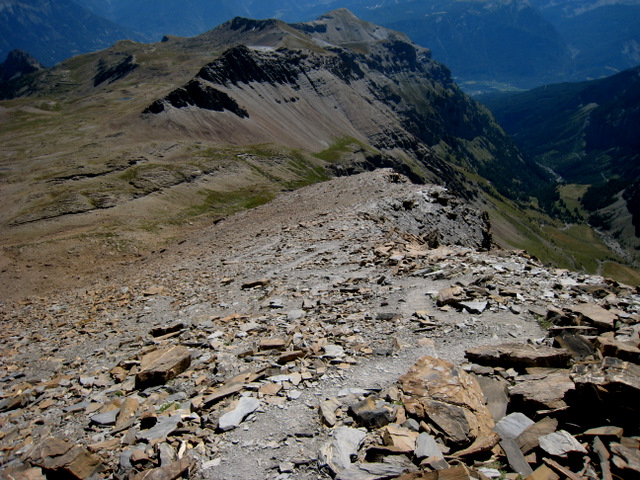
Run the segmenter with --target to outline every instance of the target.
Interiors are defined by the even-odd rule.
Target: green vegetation
[[[347,136],[335,140],[331,146],[324,150],[313,154],[313,156],[329,163],[335,163],[344,158],[344,156],[357,150],[364,150],[373,153],[374,149],[360,141],[352,137]]]
[[[624,261],[611,251],[589,225],[585,223],[565,224],[557,219],[553,219],[538,209],[521,209],[508,200],[495,196],[488,196],[487,212],[489,212],[494,240],[503,247],[520,249],[525,251],[545,264],[557,267],[584,271],[591,274],[600,274],[629,284],[640,285],[640,272],[625,265]],[[560,190],[564,194],[574,198],[584,188],[577,186],[569,186]]]
[[[205,190],[198,193],[205,197],[202,203],[187,208],[185,212],[186,216],[191,217],[206,214],[212,214],[216,216],[226,216],[245,209],[253,208],[268,202],[275,197],[275,193],[266,189],[265,187],[250,187],[232,191],[219,191]]]

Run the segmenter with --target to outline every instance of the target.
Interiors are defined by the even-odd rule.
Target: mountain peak
[[[17,78],[23,75],[29,74],[44,68],[35,58],[28,53],[22,50],[14,49],[8,55],[4,63],[0,64],[0,83],[8,82]]]
[[[349,10],[346,8],[340,8],[333,10],[322,15],[317,20],[330,19],[334,19],[338,18],[352,21],[354,20],[359,21],[359,18]]]
[[[413,43],[407,36],[399,32],[362,20],[345,8],[341,8],[329,12],[319,17],[314,21],[293,25],[298,29],[302,30],[318,41],[325,42],[332,45],[347,46],[359,50],[363,49],[369,51],[371,46],[383,41],[392,39],[401,41],[409,44]]]

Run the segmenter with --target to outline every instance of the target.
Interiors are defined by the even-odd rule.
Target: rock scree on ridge
[[[267,479],[499,478],[535,474],[536,478],[585,478],[607,472],[629,479],[638,474],[638,427],[640,300],[638,289],[598,277],[545,268],[525,253],[491,249],[488,219],[440,187],[414,185],[387,169],[308,186],[257,208],[227,218],[135,266],[116,279],[96,281],[82,289],[2,302],[0,349],[0,470],[6,478],[140,479],[144,478]],[[557,360],[549,366],[548,348]]]

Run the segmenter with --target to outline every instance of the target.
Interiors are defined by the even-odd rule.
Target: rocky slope
[[[529,363],[549,362],[540,317],[564,326],[555,332],[578,331],[588,335],[623,325],[617,341],[625,334],[637,347],[625,346],[628,356],[637,348],[640,301],[637,290],[600,278],[546,269],[525,255],[487,248],[487,219],[439,186],[416,186],[389,170],[380,170],[303,188],[250,211],[239,213],[122,271],[117,278],[86,280],[82,288],[2,301],[0,430],[3,474],[16,478],[176,478],[188,470],[190,478],[222,479],[355,478],[394,478],[411,471],[415,478],[434,478],[425,472],[434,468],[453,475],[452,464],[462,461],[494,476],[496,467],[517,472],[524,467],[493,448],[499,438],[493,429],[496,400],[490,400],[491,416],[479,385],[512,389],[512,406],[538,420],[547,415],[538,454],[566,470],[578,471],[554,447],[562,429],[588,428],[600,418],[567,416],[573,384],[592,385],[578,365],[569,380],[568,350],[552,348],[554,371],[537,368],[518,378],[524,364],[497,359],[513,369],[473,366],[477,380],[454,365],[467,357],[490,364],[482,345],[523,344],[517,358]],[[465,405],[483,422],[459,436],[465,422],[448,413],[423,418],[419,408],[431,408],[419,388],[439,388],[440,409],[464,408],[445,403],[454,393],[436,382],[456,383],[442,372],[450,371],[464,382]],[[629,421],[607,446],[615,453],[615,474],[634,474],[632,441],[638,425]],[[521,413],[505,421],[512,435],[523,423]],[[473,458],[460,453],[481,431],[486,437],[472,445]],[[413,453],[417,443],[428,440],[432,453]],[[637,413],[637,403],[617,400],[616,406]],[[596,452],[580,447],[595,459],[590,466],[600,472]],[[581,311],[582,327],[566,327]],[[546,391],[545,401],[524,391]],[[508,434],[496,426],[506,449]],[[500,381],[481,376],[502,372]],[[623,347],[611,338],[606,348]],[[547,425],[555,420],[559,434]],[[465,478],[485,478],[469,472]]]
[[[255,21],[238,18],[219,27],[207,36],[244,45],[225,51],[221,58],[203,67],[189,83],[145,109],[153,126],[179,128],[219,141],[232,135],[232,140],[239,143],[274,142],[317,150],[333,136],[354,137],[393,157],[400,169],[419,178],[443,182],[461,192],[467,189],[465,182],[443,160],[459,165],[490,180],[500,192],[510,197],[526,196],[545,182],[544,173],[521,158],[509,139],[497,128],[485,111],[462,93],[454,84],[447,68],[431,60],[429,51],[413,44],[402,34],[360,20],[343,8],[323,16],[313,22],[289,25],[276,21]]]
[[[359,20],[343,9],[303,25],[237,18],[201,36],[187,39],[170,37],[156,44],[121,42],[107,50],[77,57],[28,77],[0,107],[3,176],[0,181],[4,203],[0,213],[3,270],[18,272],[17,263],[39,270],[35,281],[40,282],[50,263],[66,264],[69,271],[101,265],[106,257],[116,264],[160,248],[199,221],[206,222],[269,200],[281,192],[339,175],[390,165],[418,181],[429,180],[444,184],[471,199],[479,188],[524,199],[544,181],[538,168],[522,159],[517,149],[484,108],[462,93],[454,84],[447,69],[430,58],[429,51],[410,42],[405,35]],[[17,289],[31,287],[23,279],[32,270],[13,274]]]

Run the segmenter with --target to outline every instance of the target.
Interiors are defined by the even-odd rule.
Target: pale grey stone
[[[260,401],[253,397],[241,397],[236,408],[232,411],[221,416],[219,420],[219,429],[223,431],[227,431],[238,427],[247,416],[257,410],[260,405]]]
[[[162,416],[158,417],[158,421],[155,426],[150,429],[141,431],[136,435],[136,439],[150,442],[154,440],[159,440],[163,441],[176,430],[181,420],[182,414],[176,414],[171,416]]]
[[[349,467],[352,462],[352,458],[356,458],[358,451],[365,439],[367,434],[362,430],[346,427],[341,427],[335,430],[334,437],[331,441],[327,442],[320,450],[318,460],[320,466],[327,466],[336,474]]]
[[[415,456],[420,460],[424,458],[433,457],[438,457],[443,458],[443,455],[434,437],[426,433],[421,433],[417,438],[416,443]]]
[[[564,457],[569,453],[574,452],[586,454],[587,452],[583,446],[568,432],[564,430],[559,430],[559,431],[539,437],[540,448],[551,455]]]
[[[515,412],[506,416],[496,423],[494,430],[496,432],[504,439],[516,439],[526,428],[535,423],[534,421],[530,419],[525,415],[519,412]]]
[[[118,415],[121,409],[115,409],[109,411],[91,416],[90,419],[91,423],[99,425],[111,425],[115,424]]]
[[[488,303],[487,301],[469,301],[467,302],[459,302],[459,305],[467,310],[473,314],[481,314],[486,310]]]

